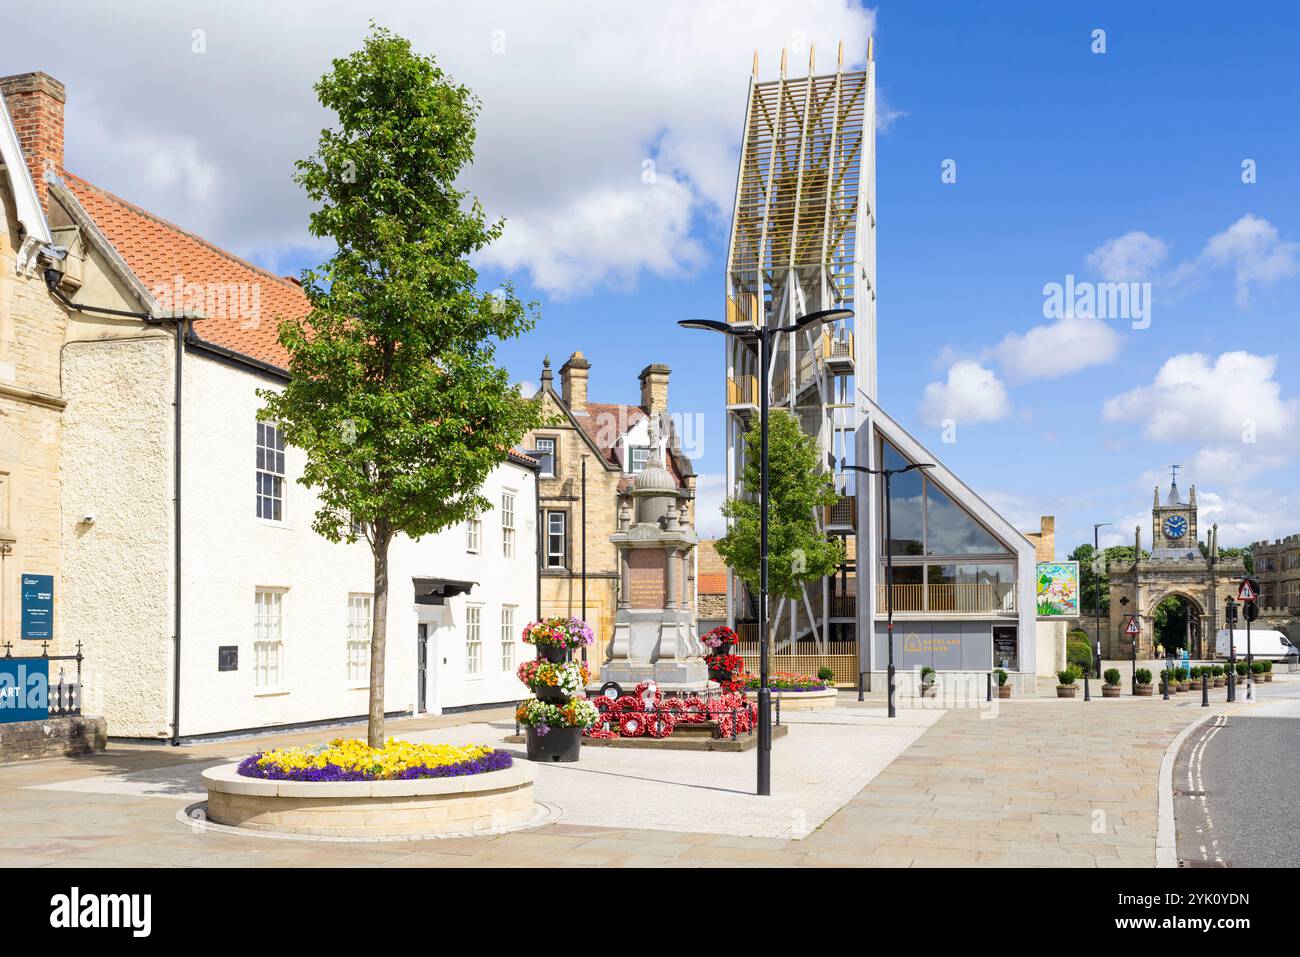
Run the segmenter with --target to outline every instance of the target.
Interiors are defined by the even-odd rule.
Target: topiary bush
[[[834,679],[834,672],[832,668],[824,666],[818,669],[817,674],[818,678],[824,681],[829,681]]]
[[[1093,657],[1089,643],[1085,640],[1072,639],[1067,642],[1066,656],[1068,664],[1079,665],[1081,675],[1084,670],[1091,670]]]
[[[1104,672],[1104,676],[1105,684],[1114,687],[1119,685],[1121,680],[1121,674],[1119,670],[1111,667]]]
[[[1135,672],[1136,682],[1140,685],[1150,685],[1152,680],[1152,672],[1146,668],[1140,668]]]
[[[1008,680],[1008,674],[1005,670],[997,669],[995,677],[999,687],[1005,686]]]
[[[1073,685],[1076,679],[1076,673],[1071,669],[1067,669],[1058,673],[1058,678],[1061,685],[1066,686]]]

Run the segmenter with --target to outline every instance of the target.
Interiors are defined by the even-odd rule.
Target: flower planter
[[[553,663],[563,663],[569,660],[569,649],[551,645],[537,645],[538,655],[541,659]]]
[[[1267,682],[1272,682],[1273,678],[1272,672],[1265,672],[1260,676],[1262,681]]]
[[[1226,682],[1224,676],[1219,676],[1212,679],[1212,687],[1224,687]]]
[[[526,732],[526,740],[527,756],[530,761],[541,762],[577,762],[580,754],[582,728],[552,728],[545,734],[539,734],[535,727],[527,727]]]
[[[1058,685],[1056,689],[1058,698],[1075,698],[1078,690],[1077,685]]]
[[[838,689],[833,687],[822,690],[798,691],[771,689],[771,696],[774,702],[779,700],[782,712],[830,710],[837,706]],[[746,691],[747,700],[757,701],[757,690]]]
[[[494,832],[526,825],[534,816],[533,785],[535,770],[520,763],[505,769],[471,775],[403,780],[324,782],[257,779],[238,775],[236,762],[204,770],[201,780],[208,793],[207,818],[219,824],[255,830],[338,838],[366,839]]]
[[[1153,692],[1153,686],[1150,684],[1137,684],[1134,693],[1137,696],[1152,696]]]
[[[1190,681],[1180,681],[1177,686],[1177,690],[1180,692],[1188,692],[1190,689]]]
[[[1103,685],[1102,690],[1103,697],[1110,698],[1118,698],[1121,694],[1121,690],[1120,686]]]
[[[1012,687],[1009,683],[1004,685],[998,686],[997,691],[998,697],[1001,699],[1007,699],[1011,697]]]
[[[568,699],[563,690],[556,686],[544,685],[539,685],[535,688],[531,689],[538,699],[540,701],[553,704],[562,704]]]

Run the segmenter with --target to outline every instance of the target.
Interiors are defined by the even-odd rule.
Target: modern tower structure
[[[855,312],[854,320],[779,336],[769,372],[771,408],[785,407],[798,416],[805,432],[816,437],[826,467],[838,473],[839,462],[854,460],[854,435],[862,419],[855,393],[876,397],[875,177],[875,82],[870,39],[865,69],[845,71],[842,43],[834,72],[816,74],[814,50],[810,50],[807,76],[789,77],[784,50],[777,79],[759,81],[757,52],[750,84],[727,264],[726,321],[735,327],[793,324],[796,318],[821,309],[848,308]],[[726,336],[728,496],[741,495],[745,433],[757,420],[759,393],[758,349],[754,342]],[[851,608],[835,600],[849,589],[847,567],[837,580],[807,586],[802,602],[776,602],[771,613],[782,641],[809,635],[824,644],[837,617],[846,626],[853,621]],[[846,497],[820,517],[826,530],[849,537],[853,530],[852,485],[841,478]],[[728,587],[728,620],[750,618],[754,600],[736,579]]]

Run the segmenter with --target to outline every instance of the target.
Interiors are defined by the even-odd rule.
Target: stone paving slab
[[[1089,702],[1027,699],[1002,703],[995,716],[961,708],[942,713],[902,711],[890,734],[912,738],[891,761],[883,751],[843,757],[843,741],[882,739],[874,727],[888,722],[877,701],[862,705],[843,694],[836,712],[788,715],[792,735],[774,746],[774,798],[752,796],[753,755],[678,754],[695,759],[735,759],[722,774],[712,763],[702,779],[696,769],[599,766],[590,758],[638,756],[637,752],[591,749],[578,766],[544,766],[538,779],[570,803],[571,815],[539,829],[508,834],[381,846],[278,840],[195,830],[174,819],[202,769],[269,746],[305,743],[326,737],[319,730],[179,748],[111,746],[105,754],[0,767],[0,866],[264,866],[503,867],[566,863],[608,866],[1151,866],[1154,862],[1158,768],[1166,747],[1180,730],[1206,711],[1190,703],[1126,699]],[[514,731],[507,711],[390,723],[389,733],[408,739],[468,740]],[[836,804],[803,840],[792,839],[791,806],[813,821],[818,801]],[[727,832],[724,821],[750,817],[772,832],[757,838]],[[600,792],[616,793],[624,813],[606,810]],[[801,741],[820,756],[802,763],[793,744]],[[855,789],[855,774],[870,778]],[[327,732],[355,736],[360,729]]]

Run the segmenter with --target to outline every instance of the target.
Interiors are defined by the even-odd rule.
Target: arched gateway
[[[1139,623],[1138,658],[1155,657],[1157,610],[1170,597],[1181,598],[1187,609],[1187,620],[1181,643],[1195,659],[1213,655],[1214,636],[1221,624],[1225,599],[1236,594],[1238,580],[1246,575],[1244,564],[1238,559],[1223,560],[1218,553],[1217,525],[1211,528],[1205,555],[1200,549],[1197,534],[1197,507],[1195,486],[1190,489],[1188,501],[1180,499],[1175,476],[1163,505],[1156,489],[1152,513],[1152,549],[1149,557],[1142,556],[1142,527],[1135,529],[1135,560],[1131,562],[1109,562],[1110,596],[1109,629],[1102,642],[1104,658],[1130,658],[1133,644],[1124,631],[1130,615],[1136,615]]]

